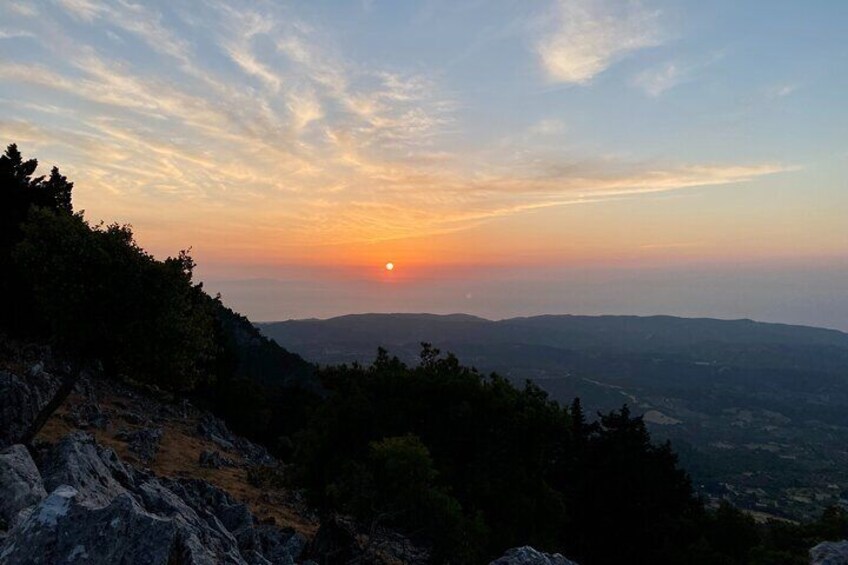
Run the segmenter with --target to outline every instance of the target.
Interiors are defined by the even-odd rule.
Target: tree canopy
[[[214,353],[212,322],[208,299],[192,281],[194,263],[187,251],[162,261],[156,260],[137,245],[129,225],[90,225],[80,213],[72,213],[72,183],[54,167],[48,177],[34,175],[39,163],[34,159],[24,160],[16,145],[11,143],[0,160],[0,258],[4,274],[0,299],[3,326],[10,332],[48,340],[75,357],[101,360],[112,374],[177,389],[190,387],[200,376],[200,370]]]
[[[533,384],[519,390],[497,375],[484,376],[425,344],[418,367],[409,367],[381,350],[372,366],[327,367],[320,376],[332,395],[321,404],[299,438],[296,459],[301,478],[316,503],[343,507],[369,521],[378,517],[414,532],[424,532],[437,547],[443,546],[473,562],[495,555],[506,547],[527,544],[564,552],[579,561],[603,563],[611,550],[651,556],[658,563],[673,563],[696,537],[695,523],[702,508],[669,445],[653,446],[641,418],[633,417],[627,408],[601,417],[598,423],[587,425],[575,408],[561,408]],[[473,539],[475,554],[464,544]],[[406,477],[406,484],[395,484],[400,476]]]

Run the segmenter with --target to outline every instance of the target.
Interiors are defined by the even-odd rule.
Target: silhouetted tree
[[[36,207],[22,227],[24,237],[13,253],[14,262],[36,303],[32,315],[38,316],[51,337],[56,343],[86,358],[99,358],[105,363],[110,373],[174,388],[189,388],[201,377],[200,368],[211,353],[213,336],[211,318],[202,289],[191,282],[194,263],[187,251],[163,261],[158,261],[138,247],[128,226],[116,225],[91,227],[79,214],[73,215]]]
[[[73,183],[69,182],[65,176],[61,175],[57,167],[53,167],[49,177],[33,177],[39,162],[35,159],[24,160],[16,144],[10,144],[0,159],[0,227],[0,248],[8,253],[12,245],[20,234],[20,226],[32,206],[36,206],[72,213],[72,195]]]
[[[25,286],[17,275],[11,260],[12,250],[22,237],[22,226],[30,210],[35,207],[41,207],[64,213],[71,213],[71,194],[73,186],[54,166],[48,179],[33,176],[38,166],[37,159],[24,160],[16,144],[10,144],[0,158],[0,274],[0,326],[12,331],[26,333],[32,329],[32,321],[28,315],[32,305]]]

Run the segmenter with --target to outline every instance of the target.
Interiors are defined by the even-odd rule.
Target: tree
[[[74,184],[68,181],[64,175],[61,175],[58,168],[54,166],[47,180],[42,181],[38,188],[43,194],[40,199],[46,203],[47,207],[72,213],[72,197],[71,195]]]
[[[28,313],[32,307],[26,288],[18,276],[12,263],[12,250],[22,237],[22,226],[32,208],[39,207],[67,214],[72,213],[71,196],[73,185],[54,166],[48,179],[33,176],[39,164],[36,159],[24,160],[16,144],[10,144],[0,159],[0,273],[4,273],[0,280],[0,326],[5,326],[8,330],[26,333],[29,328],[27,323],[30,319]]]
[[[28,188],[32,185],[33,181],[31,177],[37,168],[39,162],[35,159],[31,159],[24,161],[22,155],[18,149],[16,144],[12,143],[7,148],[5,152],[0,158],[0,180],[7,189],[13,186],[24,190]],[[36,178],[36,183],[40,180]]]
[[[38,166],[38,161],[34,159],[24,160],[16,144],[10,144],[0,159],[0,215],[2,215],[2,227],[0,233],[0,247],[8,253],[14,240],[20,235],[20,226],[32,206],[37,206],[72,213],[72,197],[73,183],[60,173],[58,168],[54,166],[49,177],[32,177]]]
[[[208,303],[200,286],[192,283],[194,263],[187,251],[163,261],[156,260],[136,245],[129,225],[90,226],[81,215],[34,207],[21,229],[24,236],[13,252],[13,264],[33,302],[29,316],[39,320],[39,326],[50,340],[81,358],[103,360],[109,374],[178,389],[191,388],[201,375],[200,369],[212,353],[213,333]]]
[[[703,507],[694,496],[689,478],[677,465],[677,457],[669,443],[654,445],[641,417],[632,417],[629,408],[625,405],[621,410],[600,415],[599,423],[590,431],[584,447],[579,444],[573,461],[572,478],[580,488],[573,492],[573,514],[569,527],[580,544],[569,554],[581,562],[594,563],[615,562],[617,556],[626,555],[652,556],[652,563],[676,563],[681,557],[681,551],[697,539],[696,522]]]

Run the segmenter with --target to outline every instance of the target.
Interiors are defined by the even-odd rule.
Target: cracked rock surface
[[[296,563],[306,543],[300,535],[291,530],[258,524],[246,506],[233,500],[227,493],[202,480],[158,478],[124,463],[112,449],[101,447],[89,433],[79,431],[70,434],[45,452],[39,469],[24,446],[14,445],[0,452],[0,514],[3,520],[3,536],[0,540],[0,562],[12,564],[90,562],[98,563],[193,564],[231,563],[244,564]]]

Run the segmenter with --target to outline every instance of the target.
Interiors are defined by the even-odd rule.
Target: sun
[[[385,265],[385,269],[388,271],[393,271],[394,269],[394,263],[392,262],[387,262]]]

